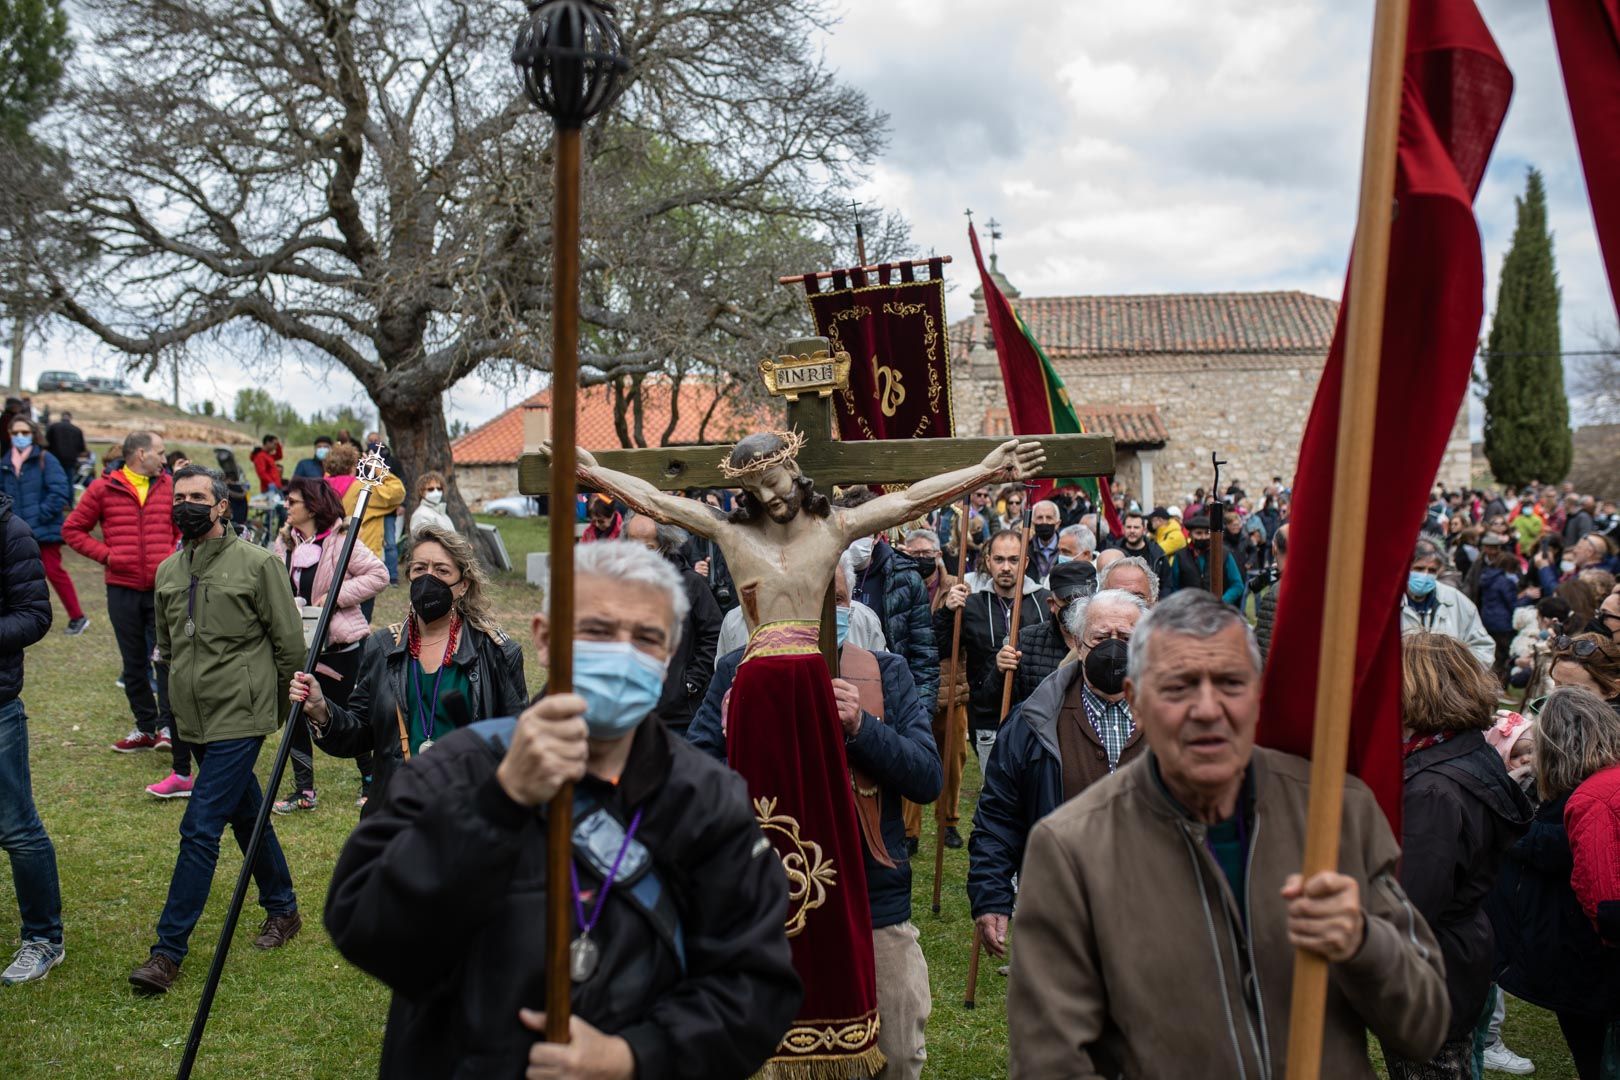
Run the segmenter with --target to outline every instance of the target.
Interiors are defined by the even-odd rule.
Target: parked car
[[[47,371],[42,373],[38,381],[37,392],[89,392],[91,388],[87,381],[75,373],[67,371]]]
[[[123,396],[131,395],[133,391],[125,380],[107,377],[91,376],[85,380],[89,391],[95,393]]]
[[[528,518],[536,515],[535,498],[528,496],[517,495],[485,501],[481,513],[499,517]]]

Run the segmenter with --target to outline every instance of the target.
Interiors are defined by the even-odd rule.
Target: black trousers
[[[338,673],[337,679],[321,671],[315,673],[324,697],[330,702],[342,706],[346,706],[356,678],[364,644],[358,643],[353,647],[343,651],[326,650],[321,656],[320,663]],[[292,734],[292,744],[290,754],[296,792],[314,791],[313,746],[307,723],[301,721]],[[366,751],[354,758],[363,781],[372,775],[372,751]]]
[[[1588,1016],[1557,1011],[1556,1016],[1562,1033],[1570,1050],[1579,1080],[1599,1080],[1601,1070],[1607,1024],[1605,1020]]]
[[[107,608],[122,662],[122,676],[126,695],[136,727],[144,733],[155,734],[160,727],[174,727],[165,686],[161,684],[154,693],[154,667],[152,660],[156,644],[154,593],[108,584],[107,589]]]
[[[173,772],[181,776],[191,776],[193,758],[200,756],[195,754],[193,746],[180,737],[177,725],[171,724],[171,755]],[[168,687],[169,683],[169,667],[165,664],[154,664],[157,689],[157,695],[160,714],[165,717],[172,717],[169,701]]]

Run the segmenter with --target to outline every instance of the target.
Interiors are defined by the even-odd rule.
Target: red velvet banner
[[[819,333],[830,340],[834,353],[846,351],[852,359],[849,390],[836,396],[840,438],[847,441],[879,439],[936,438],[952,436],[951,385],[942,280],[937,273],[931,280],[868,284],[857,281],[845,288],[843,275],[834,278],[834,291],[823,293],[812,292],[807,299]]]

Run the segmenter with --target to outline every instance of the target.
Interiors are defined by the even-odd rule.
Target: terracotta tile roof
[[[1075,412],[1087,432],[1112,435],[1119,446],[1124,448],[1149,449],[1161,447],[1170,439],[1156,405],[1103,405],[1075,405]],[[986,410],[983,433],[988,436],[1012,435],[1009,409],[997,406]]]
[[[1325,354],[1330,344],[1339,306],[1336,301],[1297,291],[1274,292],[1051,297],[1024,297],[1014,302],[1019,313],[1051,359],[1125,355],[1203,355],[1304,352]],[[951,339],[959,357],[985,340],[984,316],[978,314],[951,327]]]
[[[671,443],[730,442],[753,430],[781,425],[781,417],[768,409],[721,398],[699,440],[699,428],[714,397],[713,385],[688,378],[682,386],[680,412]],[[456,465],[486,465],[515,464],[523,449],[523,414],[526,407],[549,406],[551,398],[549,388],[530,397],[452,442],[452,458]],[[578,400],[578,443],[589,450],[617,449],[623,446],[614,428],[612,388],[607,385],[581,389]],[[643,432],[655,445],[669,419],[669,382],[649,377],[642,388]]]

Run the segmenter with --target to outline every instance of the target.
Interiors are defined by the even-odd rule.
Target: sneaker
[[[172,748],[172,737],[170,727],[161,727],[156,736],[156,740],[153,745],[153,750],[167,750]]]
[[[155,996],[165,994],[179,977],[180,973],[179,965],[164,954],[153,952],[145,962],[133,970],[129,977],[129,981],[138,995],[145,996]]]
[[[1499,1039],[1484,1050],[1483,1060],[1485,1069],[1515,1075],[1528,1075],[1534,1072],[1535,1066],[1531,1060],[1512,1051]]]
[[[154,749],[157,744],[157,736],[134,729],[128,735],[112,744],[112,749],[121,753],[131,753]]]
[[[269,916],[262,925],[259,935],[254,941],[254,946],[262,951],[282,947],[293,939],[301,929],[302,925],[301,915],[295,911],[290,914],[279,916]]]
[[[15,985],[44,979],[50,970],[65,959],[64,945],[41,940],[26,940],[17,951],[11,963],[0,975],[0,985]]]
[[[952,825],[945,828],[944,842],[945,846],[950,849],[959,849],[963,847],[963,841],[956,826]]]
[[[115,686],[121,690],[125,689],[125,683],[123,677],[119,676],[115,681]]]
[[[317,805],[317,797],[315,791],[301,791],[290,798],[276,802],[272,808],[273,812],[279,815],[285,815],[300,810],[314,810]]]
[[[172,772],[169,776],[162,780],[146,787],[146,791],[150,794],[161,799],[182,798],[189,798],[192,792],[195,780],[189,776],[183,776]]]
[[[85,632],[90,624],[90,621],[87,616],[81,616],[70,621],[64,632],[69,636],[78,636]]]

